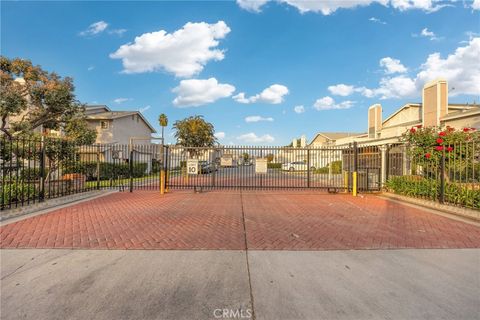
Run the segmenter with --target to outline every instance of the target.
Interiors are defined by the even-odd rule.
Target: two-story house
[[[81,156],[84,161],[95,161],[99,157],[99,161],[114,162],[127,162],[131,155],[136,163],[147,163],[149,172],[151,168],[152,161],[160,157],[160,147],[156,144],[152,144],[152,133],[156,133],[155,129],[139,111],[112,111],[107,105],[88,105],[85,110],[86,120],[89,126],[97,131],[97,135],[96,144],[98,144],[97,148],[87,146],[82,149]]]

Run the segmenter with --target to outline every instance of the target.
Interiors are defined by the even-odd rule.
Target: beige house
[[[399,157],[395,162],[395,166],[389,169],[391,174],[407,174],[409,164],[400,139],[405,132],[415,126],[432,127],[444,127],[449,126],[456,129],[471,128],[480,128],[480,104],[449,104],[448,99],[448,90],[447,81],[443,79],[438,79],[425,85],[422,94],[422,103],[407,103],[385,119],[382,116],[382,107],[379,103],[372,105],[368,110],[367,132],[361,134],[347,133],[327,133],[321,132],[316,134],[309,146],[321,147],[332,146],[348,146],[357,141],[359,148],[358,168],[373,177],[369,180],[379,184],[384,184],[387,174],[387,161],[392,161],[393,157]],[[344,170],[351,170],[353,163],[353,153],[346,151],[342,154]],[[388,160],[386,154],[388,145],[390,149]]]
[[[86,119],[90,127],[95,129],[97,132],[97,138],[96,143],[107,144],[127,144],[134,143],[141,144],[150,143],[152,134],[157,132],[139,111],[112,111],[105,105],[91,105],[86,107]]]
[[[83,146],[80,154],[82,161],[96,161],[118,163],[127,163],[132,156],[134,163],[147,163],[147,172],[151,172],[152,163],[161,158],[161,149],[159,145],[151,143],[152,139],[151,134],[157,132],[139,111],[112,111],[105,105],[88,105],[85,110],[86,120],[89,126],[97,131],[96,146]]]
[[[379,145],[398,143],[400,136],[413,126],[421,125],[425,127],[432,127],[430,126],[442,127],[449,126],[458,129],[462,129],[466,127],[480,128],[480,105],[466,104],[452,104],[448,103],[448,88],[446,80],[440,79],[429,83],[424,86],[422,94],[422,103],[409,103],[403,106],[384,120],[382,118],[382,108],[380,104],[373,105],[369,108],[368,119],[368,130],[366,134],[340,139],[337,141],[337,145],[347,144],[354,141],[361,143],[365,143]]]
[[[314,137],[309,145],[310,146],[314,147],[319,146],[319,147],[324,146],[328,146],[335,145],[337,140],[350,137],[361,135],[360,133],[334,132],[319,132]]]
[[[361,144],[375,145],[380,146],[390,144],[400,143],[399,138],[409,129],[414,126],[421,125],[425,127],[436,126],[440,127],[449,126],[457,129],[461,129],[467,127],[480,128],[480,105],[476,104],[452,104],[448,103],[448,88],[446,80],[439,79],[425,85],[423,89],[422,98],[422,103],[407,103],[385,119],[382,119],[382,106],[379,104],[374,104],[369,108],[368,113],[367,132],[361,134],[343,133],[318,133],[309,145],[321,146],[330,145],[347,145],[354,142]]]

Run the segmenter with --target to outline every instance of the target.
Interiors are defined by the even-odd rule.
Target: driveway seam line
[[[249,264],[248,249],[248,245],[246,228],[245,215],[243,203],[243,194],[241,189],[240,191],[241,209],[242,215],[243,229],[245,244],[245,248],[246,264],[248,277],[249,289],[251,303],[252,311],[252,319],[254,320],[256,319],[254,307],[254,301],[252,288],[251,279],[250,269]]]

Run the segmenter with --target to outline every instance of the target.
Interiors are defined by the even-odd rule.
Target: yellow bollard
[[[348,171],[344,171],[344,183],[345,193],[348,193],[349,187],[349,173]]]
[[[357,195],[357,172],[353,172],[353,179],[352,183],[353,181],[352,188],[352,194],[355,198]]]
[[[165,192],[165,173],[164,169],[161,169],[160,174],[160,193],[162,196]]]

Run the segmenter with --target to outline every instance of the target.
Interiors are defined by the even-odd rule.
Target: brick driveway
[[[348,195],[316,194],[312,192],[253,191],[211,192],[196,194],[190,192],[174,192],[160,198],[158,192],[140,191],[132,193],[116,193],[6,225],[0,228],[1,248],[78,248],[131,249],[245,249],[247,243],[248,249],[301,250],[346,249],[425,248],[480,248],[480,227],[453,220],[418,209],[406,206],[371,195],[355,198]]]

